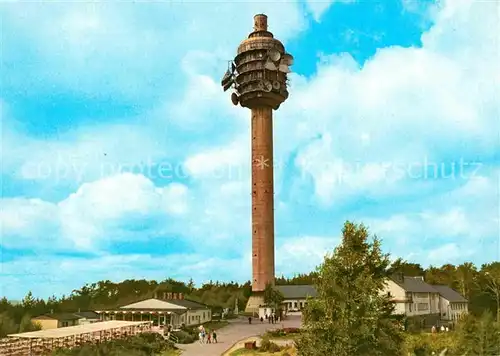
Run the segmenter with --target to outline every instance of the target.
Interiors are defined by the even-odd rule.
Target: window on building
[[[203,319],[205,319],[205,312],[203,312]]]
[[[294,302],[294,308],[297,308],[297,302]]]
[[[63,321],[62,323],[62,327],[66,327],[70,325],[69,324],[67,321]]]
[[[411,304],[409,304],[409,312],[412,312],[413,307],[412,309],[413,305]]]
[[[429,304],[427,303],[418,303],[418,305],[417,306],[419,311],[424,311],[429,310]]]

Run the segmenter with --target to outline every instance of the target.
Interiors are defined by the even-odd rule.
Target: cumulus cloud
[[[449,192],[434,195],[422,200],[420,204],[412,209],[386,217],[373,219],[369,217],[362,219],[370,228],[371,232],[377,234],[383,238],[389,251],[395,255],[405,257],[423,264],[457,263],[469,258],[487,260],[494,260],[500,257],[500,223],[498,211],[500,199],[499,172],[495,171],[491,176],[486,177],[480,176],[472,179],[459,188]]]
[[[275,265],[276,263],[276,274],[290,275],[302,273],[308,273],[316,268],[323,261],[325,254],[331,254],[340,241],[339,237],[315,236],[303,236],[283,239],[282,238],[276,250]]]
[[[115,239],[124,238],[124,231],[131,227],[144,225],[152,229],[153,233],[158,233],[157,222],[189,213],[190,200],[188,188],[181,184],[175,183],[159,188],[144,176],[124,173],[82,185],[77,191],[58,203],[45,202],[38,199],[27,199],[21,198],[3,199],[0,219],[2,226],[2,246],[9,248],[30,248],[36,251],[73,249],[82,250],[90,250],[103,248]],[[140,239],[141,234],[137,234],[134,239]]]
[[[346,195],[354,195],[363,192],[369,195],[394,190],[400,195],[400,184],[422,181],[412,176],[412,172],[422,172],[426,160],[448,169],[452,163],[457,165],[461,162],[471,165],[479,157],[488,158],[498,146],[498,137],[492,133],[500,130],[498,117],[499,107],[497,94],[500,83],[497,63],[500,58],[495,36],[497,25],[495,4],[470,1],[447,1],[435,19],[436,24],[422,36],[422,48],[389,47],[381,49],[361,68],[357,68],[347,54],[343,55],[320,67],[316,76],[306,81],[299,81],[292,93],[293,99],[284,106],[282,115],[287,118],[287,125],[291,125],[289,117],[293,117],[299,130],[294,130],[276,147],[279,152],[291,152],[297,142],[310,142],[297,156],[296,165],[312,179],[318,200],[324,203],[332,203]],[[343,180],[338,184],[339,176]]]
[[[315,0],[307,0],[306,3],[309,10],[312,14],[314,18],[317,22],[320,22],[322,16],[330,7],[332,5],[336,3],[340,3],[347,4],[352,3],[357,1],[355,0],[329,0],[325,1],[319,0],[321,1]]]
[[[94,97],[106,98],[109,94],[129,100],[158,98],[158,93],[175,92],[183,78],[176,65],[190,51],[197,50],[216,53],[221,63],[230,57],[229,50],[234,48],[252,25],[252,19],[247,15],[264,12],[272,18],[280,18],[273,25],[273,32],[285,41],[304,30],[306,24],[296,4],[281,0],[269,3],[233,2],[222,6],[207,2],[120,4],[112,2],[80,3],[76,2],[56,3],[5,4],[2,8],[3,26],[11,31],[4,31],[2,64],[5,69],[21,68],[14,75],[8,76],[3,84],[14,89],[23,89],[27,84],[27,78],[37,78],[29,82],[31,92],[45,93],[47,87],[73,91]],[[36,55],[37,62],[30,60]],[[23,44],[20,52],[19,43]]]

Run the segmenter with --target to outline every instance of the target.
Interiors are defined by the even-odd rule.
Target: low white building
[[[443,285],[433,285],[432,287],[439,292],[440,297],[439,306],[440,304],[441,319],[443,320],[455,322],[461,319],[468,314],[468,300],[451,288],[447,286]]]
[[[310,285],[278,285],[274,287],[283,294],[284,298],[283,305],[286,311],[290,312],[297,311],[301,311],[307,303],[307,298],[309,297],[313,298],[317,296],[317,292],[314,286]]]
[[[102,320],[150,321],[156,326],[161,326],[170,325],[177,328],[183,324],[188,326],[199,325],[211,321],[212,317],[211,309],[207,305],[184,299],[181,293],[172,298],[160,299],[152,298],[141,301],[110,310],[97,311],[101,316]]]
[[[94,323],[100,321],[100,315],[97,313],[93,311],[85,311],[81,312],[79,311],[75,313],[74,314],[79,317],[78,321],[78,325],[85,325]]]

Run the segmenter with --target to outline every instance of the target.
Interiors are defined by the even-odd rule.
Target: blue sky
[[[479,264],[499,259],[499,75],[498,26],[494,1],[354,1],[319,2],[189,2],[121,3],[109,2],[5,3],[0,5],[2,20],[2,77],[0,98],[2,126],[1,294],[16,299],[31,291],[41,297],[66,294],[85,283],[103,279],[118,281],[128,278],[193,278],[198,284],[210,279],[245,281],[250,278],[250,166],[249,111],[234,106],[218,84],[240,41],[251,31],[255,13],[267,13],[270,29],[295,57],[289,99],[275,114],[276,272],[287,276],[312,270],[337,244],[344,220],[363,222],[384,241],[384,249],[393,255],[426,265],[472,261]]]

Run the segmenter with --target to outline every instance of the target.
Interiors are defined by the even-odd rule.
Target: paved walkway
[[[287,319],[277,324],[270,324],[266,322],[262,323],[256,319],[252,319],[252,324],[248,324],[248,319],[239,318],[241,319],[230,320],[230,325],[218,330],[217,331],[218,344],[200,344],[198,341],[192,344],[180,345],[176,345],[183,351],[181,356],[219,356],[232,347],[236,343],[241,340],[254,336],[264,334],[267,330],[285,327],[301,327],[301,320],[300,316],[289,316]]]

